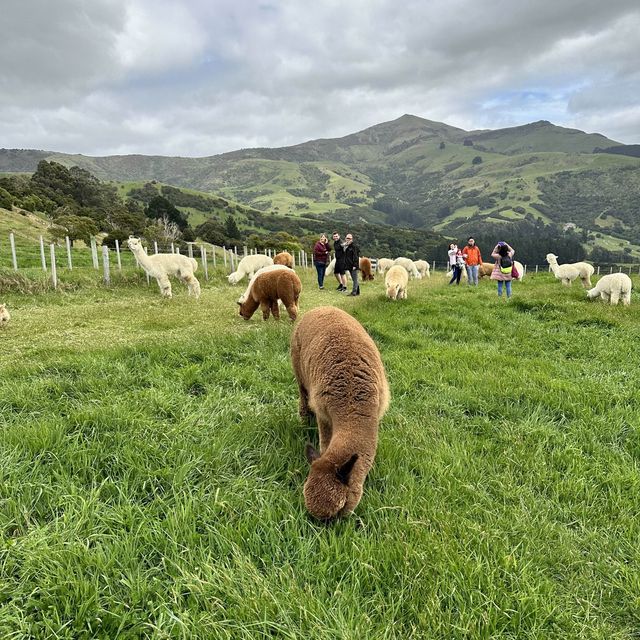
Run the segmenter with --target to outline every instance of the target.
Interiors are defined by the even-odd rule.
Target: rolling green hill
[[[46,158],[69,166],[78,165],[104,180],[129,181],[157,180],[169,185],[215,193],[270,214],[347,216],[354,209],[359,219],[440,231],[452,236],[471,222],[483,228],[536,218],[546,223],[572,224],[591,233],[604,233],[621,240],[640,238],[640,221],[635,204],[640,198],[640,158],[601,150],[620,151],[624,146],[601,135],[560,127],[544,121],[498,130],[469,131],[409,115],[393,120],[341,138],[315,140],[284,148],[246,149],[204,158],[189,158],[133,155],[129,156],[91,157],[34,151],[0,150],[0,171],[33,171],[39,159]]]

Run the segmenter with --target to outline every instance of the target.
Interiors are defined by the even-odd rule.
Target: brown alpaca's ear
[[[312,445],[308,443],[305,448],[305,452],[307,459],[310,464],[314,461],[320,458],[320,455],[316,449]]]
[[[349,481],[349,477],[358,458],[358,454],[354,454],[350,459],[336,470],[336,475],[339,480],[342,484],[348,485]]]

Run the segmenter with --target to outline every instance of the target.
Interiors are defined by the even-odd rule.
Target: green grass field
[[[446,287],[441,272],[424,282],[410,282],[408,301],[387,302],[380,280],[364,284],[360,299],[315,287],[311,270],[303,272],[302,312],[324,303],[341,306],[361,321],[379,346],[392,390],[392,404],[381,425],[378,454],[355,515],[328,526],[308,518],[301,493],[307,470],[303,445],[317,435],[297,417],[297,390],[288,356],[291,322],[241,321],[234,301],[244,287],[229,287],[221,270],[205,283],[198,303],[176,282],[172,301],[160,300],[157,287],[132,270],[114,276],[114,287],[105,288],[91,269],[60,274],[65,290],[53,293],[43,279],[29,296],[10,291],[9,270],[0,270],[0,300],[11,307],[12,323],[0,332],[0,568],[0,638],[304,638],[346,640],[408,638],[634,638],[640,628],[640,413],[639,296],[635,292],[629,309],[587,302],[581,287],[564,288],[545,272],[515,284],[512,301],[499,300],[490,281],[476,289]]]

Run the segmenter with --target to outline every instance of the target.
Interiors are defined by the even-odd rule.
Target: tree
[[[52,227],[51,232],[52,236],[57,239],[61,239],[68,236],[72,244],[76,240],[83,240],[86,245],[90,244],[91,237],[98,233],[98,227],[95,221],[91,218],[84,216],[68,215],[64,215],[56,218],[56,224]]]
[[[175,223],[180,230],[184,229],[188,226],[188,222],[184,214],[180,211],[165,198],[161,196],[156,196],[150,200],[145,212],[148,217],[157,220],[161,220],[166,217],[168,221]]]
[[[12,207],[12,203],[13,199],[10,193],[4,188],[0,187],[0,207],[11,211]]]
[[[196,235],[204,241],[216,245],[221,246],[226,244],[225,229],[216,219],[212,218],[207,220],[196,228],[195,231]]]
[[[441,141],[439,145],[439,148],[440,150],[445,149],[445,145],[446,146],[444,141]]]
[[[228,238],[233,240],[237,240],[241,239],[241,235],[236,222],[234,218],[230,215],[226,218],[225,225],[225,233]]]
[[[481,156],[475,156],[472,161],[472,164],[475,165],[481,164],[483,161]]]

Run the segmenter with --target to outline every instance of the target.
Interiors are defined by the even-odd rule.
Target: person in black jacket
[[[348,295],[353,296],[360,295],[360,290],[358,282],[358,276],[360,253],[358,245],[353,242],[353,237],[351,233],[347,233],[344,251],[345,257],[345,268],[351,275],[353,282],[352,292]]]
[[[334,251],[336,263],[334,269],[334,274],[338,282],[337,291],[346,291],[345,259],[344,246],[338,232],[335,232],[331,235],[334,242]]]

